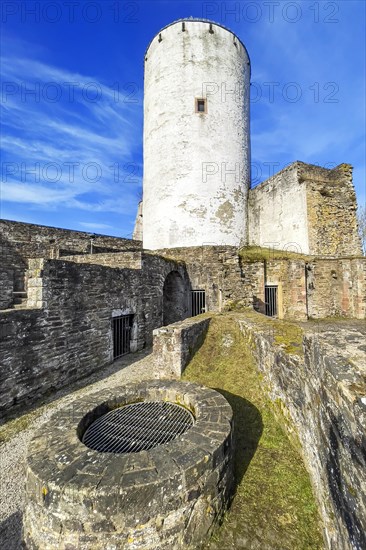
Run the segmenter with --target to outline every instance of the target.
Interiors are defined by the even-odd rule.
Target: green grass
[[[216,316],[212,319],[206,339],[186,369],[182,379],[195,381],[216,389],[228,399],[234,411],[234,434],[236,445],[234,464],[237,489],[230,511],[226,514],[223,522],[207,545],[207,549],[237,549],[242,548],[266,550],[315,550],[323,548],[319,517],[309,478],[301,458],[290,442],[274,415],[270,404],[263,389],[263,381],[256,368],[250,352],[232,314]]]
[[[240,249],[239,254],[242,260],[251,262],[260,261],[267,260],[265,261],[276,260],[301,260],[308,261],[310,258],[310,256],[290,251],[282,250],[278,250],[271,248],[267,248],[256,246],[248,246]]]

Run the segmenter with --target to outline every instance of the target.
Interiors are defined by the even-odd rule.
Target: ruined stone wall
[[[67,261],[72,261],[76,263],[88,263],[98,265],[103,265],[113,267],[136,269],[141,269],[142,265],[142,252],[138,250],[136,251],[130,251],[110,253],[101,253],[78,255],[62,256],[62,260]]]
[[[282,250],[290,250],[301,253],[309,253],[309,247],[307,221],[306,188],[298,179],[298,163],[294,163],[249,191],[248,215],[249,219],[249,244]]]
[[[136,250],[141,249],[141,242],[128,239],[98,235],[88,232],[84,232],[51,227],[4,220],[0,220],[0,230],[1,240],[6,242],[21,255],[24,260],[37,257],[56,258],[63,255],[67,252],[78,254],[86,254],[90,253],[92,240],[92,247],[94,252],[101,252],[129,250]]]
[[[241,261],[236,247],[203,246],[199,247],[175,248],[156,251],[161,256],[174,259],[179,262],[184,262],[190,279],[192,289],[206,290],[206,311],[218,311],[239,306],[260,308],[264,300],[264,267],[263,262],[257,262],[245,263]]]
[[[328,170],[320,167],[300,163],[298,171],[299,182],[306,184],[306,193],[308,228],[309,250],[312,255],[329,256],[362,255],[361,244],[357,229],[357,205],[355,192],[352,179],[352,165],[342,164],[332,170]]]
[[[132,251],[141,249],[141,242],[113,237],[69,230],[4,220],[0,220],[0,283],[1,287],[0,310],[11,306],[13,302],[10,292],[26,290],[25,272],[30,258],[55,258],[71,254],[89,254],[92,248],[94,253],[109,252],[127,250]],[[10,291],[12,279],[13,280],[12,291]]]
[[[14,244],[5,238],[1,231],[2,227],[2,222],[0,219],[0,309],[8,309],[13,303],[13,292],[24,290],[24,273],[27,267],[27,262],[19,252]]]
[[[358,256],[362,255],[360,239],[358,235],[356,212],[357,208],[356,197],[352,179],[352,167],[344,163],[333,169],[327,169],[297,161],[249,191],[249,244],[315,255],[336,257],[345,255]]]
[[[173,269],[180,274],[188,287],[184,267],[155,256],[146,255],[143,261],[144,269],[121,269],[92,264],[79,264],[67,261],[35,259],[29,262],[29,307],[34,309],[10,310],[0,313],[0,388],[0,410],[1,416],[17,408],[24,408],[44,395],[85,376],[113,360],[112,330],[112,315],[134,314],[130,348],[134,351],[152,344],[152,331],[163,324],[163,290],[166,277]]]
[[[308,316],[312,318],[339,317],[346,317],[362,319],[366,318],[366,258],[342,258],[340,259],[317,259],[310,262],[307,267]]]
[[[310,474],[324,524],[328,549],[359,550],[366,547],[366,506],[364,486],[364,473],[366,469],[364,433],[364,424],[366,408],[365,391],[365,325],[359,322],[355,325],[329,324],[310,325],[303,339],[303,354],[289,354],[275,344],[277,332],[283,342],[294,337],[291,332],[287,335],[285,326],[280,324],[271,326],[267,329],[251,320],[239,319],[239,323],[242,331],[251,345],[258,367],[262,372],[272,400],[288,419],[287,427],[292,438],[294,425],[301,444],[301,452]]]
[[[173,378],[179,378],[192,357],[201,346],[205,338],[211,318],[206,315],[203,319],[201,316],[192,318],[163,327],[154,330],[153,337],[153,359],[159,373],[160,377]]]
[[[307,320],[307,306],[306,287],[305,264],[304,260],[272,260],[265,263],[266,284],[271,284],[278,285],[278,318],[302,320]]]
[[[8,243],[4,241],[0,239],[0,305],[0,309],[5,309],[9,307],[13,302],[13,293],[15,286],[14,275],[14,264],[13,260],[14,254],[12,247]]]

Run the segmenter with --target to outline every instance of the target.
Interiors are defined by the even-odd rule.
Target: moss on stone
[[[205,548],[209,549],[260,548],[275,550],[323,549],[319,517],[309,478],[301,457],[292,445],[276,417],[282,413],[279,406],[275,416],[263,385],[263,379],[257,371],[250,349],[250,345],[244,338],[237,324],[234,314],[216,315],[211,321],[205,341],[188,366],[183,376],[186,380],[196,381],[214,388],[226,397],[234,410],[235,462],[235,472],[237,483],[236,494],[230,509],[223,522]],[[267,319],[262,323],[267,326]]]
[[[272,248],[268,248],[256,246],[248,246],[240,249],[239,254],[240,258],[244,261],[251,262],[261,261],[282,260],[299,260],[308,261],[310,258],[310,256],[290,251],[282,250],[277,250]]]

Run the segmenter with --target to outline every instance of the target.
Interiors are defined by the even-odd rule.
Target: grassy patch
[[[199,382],[216,389],[227,398],[234,410],[236,451],[235,456],[235,476],[238,484],[236,494],[230,510],[226,515],[223,522],[207,545],[207,549],[223,548],[227,549],[242,548],[277,550],[315,550],[323,548],[319,518],[308,475],[301,459],[274,416],[269,402],[262,388],[261,378],[257,371],[248,346],[233,317],[229,314],[216,316],[212,319],[205,342],[189,364],[184,374],[183,379]]]
[[[274,319],[258,313],[253,310],[245,307],[242,311],[245,312],[245,316],[248,320],[253,321],[258,328],[263,330],[266,333],[272,335],[274,345],[279,346],[287,353],[299,355],[303,355],[303,339],[304,333],[303,329],[299,324],[282,320]]]
[[[302,260],[307,261],[311,258],[306,255],[294,252],[283,250],[278,250],[271,248],[267,248],[256,246],[248,246],[240,249],[239,254],[242,260],[250,262],[260,261],[283,260]]]

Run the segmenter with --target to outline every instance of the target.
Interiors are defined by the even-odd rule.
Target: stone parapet
[[[286,426],[290,436],[301,443],[301,451],[310,475],[324,525],[325,539],[329,549],[340,548],[344,550],[354,550],[366,547],[366,527],[365,472],[366,468],[364,435],[366,412],[366,390],[365,383],[366,367],[365,342],[366,329],[364,324],[356,321],[336,322],[324,322],[303,324],[304,332],[302,343],[293,341],[294,336],[288,325],[272,321],[266,326],[243,317],[237,320],[241,329],[251,347],[259,369],[263,374],[265,383],[275,407],[280,407],[283,416],[288,419]]]
[[[153,355],[154,363],[160,376],[167,377],[179,378],[190,360],[202,344],[206,335],[210,321],[210,317],[205,316],[204,318],[192,318],[153,330]]]

